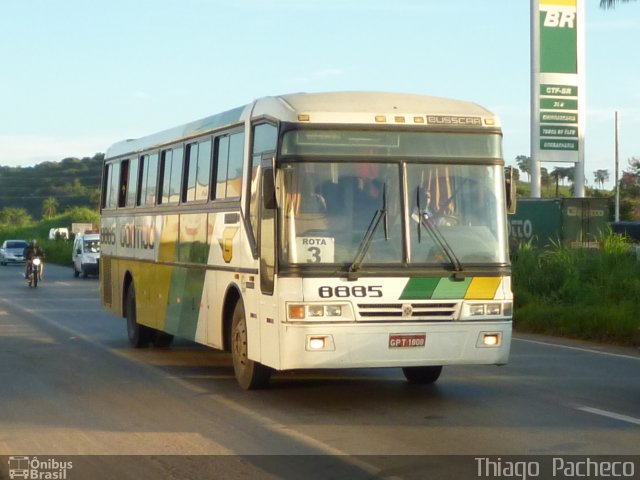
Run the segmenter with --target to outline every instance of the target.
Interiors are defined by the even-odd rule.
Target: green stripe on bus
[[[199,268],[186,268],[180,267],[174,269],[171,279],[171,285],[169,295],[169,301],[166,313],[165,331],[183,338],[194,340],[197,328],[206,270]]]
[[[455,280],[451,277],[439,278],[441,277],[434,278],[411,278],[407,283],[400,296],[400,300],[417,300],[440,299],[449,299],[464,298],[467,291],[472,280],[472,277],[468,277],[463,280]]]
[[[471,282],[472,278],[468,277],[463,280],[455,280],[449,277],[450,278],[442,278],[438,284],[433,294],[432,299],[459,299],[464,298],[467,290]]]
[[[401,300],[408,300],[431,299],[436,288],[441,278],[411,278],[405,287],[400,297]]]

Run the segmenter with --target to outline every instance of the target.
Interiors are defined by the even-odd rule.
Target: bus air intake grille
[[[379,321],[400,320],[423,321],[454,321],[458,307],[457,302],[439,302],[437,303],[399,303],[377,304],[357,304],[360,321]]]

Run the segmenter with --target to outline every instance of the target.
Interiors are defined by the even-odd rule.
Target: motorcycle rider
[[[26,261],[25,264],[25,278],[27,278],[28,274],[33,258],[38,257],[41,259],[40,277],[41,279],[43,271],[44,265],[44,261],[45,255],[44,251],[41,247],[37,245],[37,239],[32,239],[28,246],[24,248],[23,254]]]

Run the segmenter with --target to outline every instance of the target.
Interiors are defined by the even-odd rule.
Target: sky
[[[31,166],[41,162],[95,155],[119,140],[142,136],[249,103],[258,97],[296,92],[347,91],[355,90],[404,92],[462,99],[478,103],[499,115],[503,126],[505,162],[514,166],[517,155],[530,155],[530,0],[28,0],[4,2],[0,25],[0,166]],[[640,1],[633,1],[609,10],[599,9],[599,0],[586,0],[586,90],[585,175],[588,186],[594,186],[594,170],[605,169],[611,173],[607,188],[613,186],[615,139],[614,114],[619,111],[619,154],[621,171],[632,157],[640,157],[640,64],[637,48],[640,43]],[[542,164],[551,171],[553,164]]]

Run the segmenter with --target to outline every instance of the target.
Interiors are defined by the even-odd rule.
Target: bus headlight
[[[335,351],[335,346],[332,335],[309,335],[306,338],[305,351]]]
[[[333,320],[342,319],[346,319],[350,320],[353,318],[343,318],[347,315],[349,315],[350,310],[346,305],[334,304],[289,304],[287,308],[288,320],[325,320],[329,319]]]
[[[480,320],[489,317],[510,317],[512,314],[512,302],[500,302],[496,301],[492,302],[476,303],[466,302],[462,310],[462,320]]]
[[[477,342],[476,347],[481,348],[486,347],[484,348],[499,347],[502,345],[502,332],[481,332],[478,338]]]

